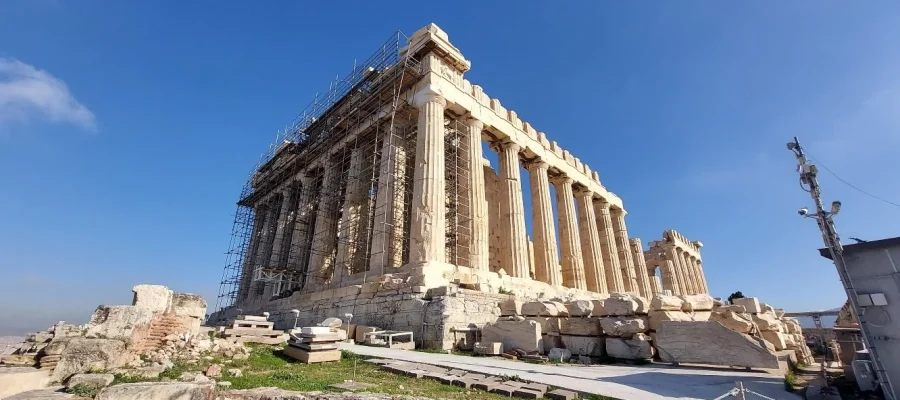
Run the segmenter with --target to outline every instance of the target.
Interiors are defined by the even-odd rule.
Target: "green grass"
[[[797,388],[798,385],[797,378],[793,371],[789,371],[784,375],[784,380],[785,390],[789,392],[794,392]]]
[[[71,387],[66,390],[67,392],[81,397],[93,398],[97,395],[99,391],[98,387],[94,385],[84,384],[78,384],[72,387]]]
[[[392,395],[402,395],[440,399],[459,399],[498,400],[506,397],[477,390],[442,384],[435,380],[409,378],[380,370],[380,365],[363,362],[367,357],[342,350],[342,359],[337,362],[306,364],[296,361],[282,353],[280,346],[253,346],[248,360],[240,360],[225,364],[222,359],[201,360],[194,364],[176,362],[174,367],[164,372],[156,379],[129,378],[117,376],[114,384],[121,383],[158,380],[165,378],[176,380],[182,373],[191,371],[202,372],[211,364],[218,363],[222,365],[223,377],[216,380],[231,382],[231,389],[249,389],[259,387],[277,387],[287,390],[306,392],[311,391],[334,391],[327,386],[350,380],[374,385],[367,391]],[[232,377],[226,371],[232,368],[242,369],[242,377]],[[592,400],[617,400],[610,397],[597,395],[586,398]],[[503,380],[522,380],[517,376],[503,376]]]
[[[349,352],[343,352],[341,361],[332,363],[306,364],[296,362],[283,354],[278,347],[261,346],[254,348],[249,359],[241,363],[236,362],[234,367],[242,369],[242,377],[224,377],[219,380],[232,382],[232,389],[246,389],[267,386],[276,386],[287,390],[302,391],[332,391],[328,385],[351,380],[375,385],[368,391],[379,393],[448,399],[500,399],[502,396],[475,390],[468,390],[427,379],[417,379],[401,376],[380,370],[378,365],[362,362],[366,358]]]

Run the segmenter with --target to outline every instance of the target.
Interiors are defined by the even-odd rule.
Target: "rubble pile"
[[[138,376],[155,376],[171,365],[170,357],[178,351],[194,349],[194,338],[202,348],[202,338],[198,337],[202,320],[205,316],[206,302],[199,296],[174,292],[162,285],[138,285],[133,288],[134,296],[132,305],[98,306],[87,325],[79,326],[60,322],[47,330],[29,335],[23,345],[11,356],[0,358],[3,363],[36,367],[50,372],[52,381],[64,382],[74,375],[95,370],[119,371],[126,367],[133,367],[128,373]]]
[[[600,357],[631,361],[645,361],[658,357],[662,361],[777,369],[780,361],[812,363],[811,354],[803,339],[800,324],[796,319],[784,317],[784,313],[753,298],[737,299],[734,305],[727,305],[705,294],[673,296],[657,295],[651,300],[635,295],[615,293],[603,299],[564,302],[554,301],[521,302],[511,298],[499,303],[502,319],[482,327],[481,341],[475,344],[475,353],[485,355],[501,355],[507,358],[562,361],[575,360],[584,364],[595,363]]]

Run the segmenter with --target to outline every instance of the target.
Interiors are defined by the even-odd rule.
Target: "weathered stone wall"
[[[426,290],[420,286],[410,286],[395,281],[363,284],[308,294],[295,293],[291,296],[266,302],[243,303],[239,312],[235,309],[229,310],[231,314],[258,314],[269,312],[271,321],[275,322],[275,329],[288,329],[297,326],[315,325],[330,317],[337,317],[347,322],[346,314],[354,315],[349,322],[357,326],[369,326],[390,330],[412,331],[418,346],[449,349],[455,344],[471,347],[474,337],[461,332],[454,337],[453,329],[475,326],[480,327],[487,323],[496,321],[500,314],[498,303],[508,295],[494,295],[450,286]],[[211,319],[226,319],[230,316],[226,313],[214,315]],[[296,318],[293,310],[297,310],[299,314]]]

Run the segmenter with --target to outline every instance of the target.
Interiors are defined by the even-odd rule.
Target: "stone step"
[[[286,335],[283,331],[276,331],[265,329],[241,328],[239,329],[227,329],[223,332],[225,336],[251,336],[272,337],[276,337]]]

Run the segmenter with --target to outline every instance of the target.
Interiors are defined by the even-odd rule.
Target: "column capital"
[[[472,116],[469,116],[465,121],[465,123],[468,127],[477,129],[480,131],[484,129],[484,122]]]
[[[523,147],[517,143],[511,141],[507,141],[500,144],[500,146],[504,149],[508,149],[514,151],[518,153],[521,148]]]
[[[550,177],[549,181],[555,185],[566,184],[570,185],[574,182],[573,178],[570,177],[565,175],[559,175],[551,177]]]
[[[510,149],[518,153],[521,148],[519,144],[509,141],[501,141],[497,140],[499,141],[494,141],[489,143],[489,147],[494,151],[498,153],[498,154],[505,150]]]
[[[532,159],[534,160],[524,162],[525,166],[528,171],[537,170],[546,172],[549,168],[549,164],[545,161],[539,158]]]
[[[600,207],[600,209],[606,212],[609,212],[611,208],[611,203],[610,203],[605,199],[601,198],[599,201],[595,202],[596,205]]]
[[[592,204],[592,199],[594,192],[589,189],[585,188],[582,188],[575,191],[575,197],[580,198],[587,198]]]
[[[446,106],[446,100],[443,96],[443,92],[440,86],[432,83],[427,85],[414,94],[412,98],[412,104],[419,109],[428,103],[438,103],[442,106]]]

